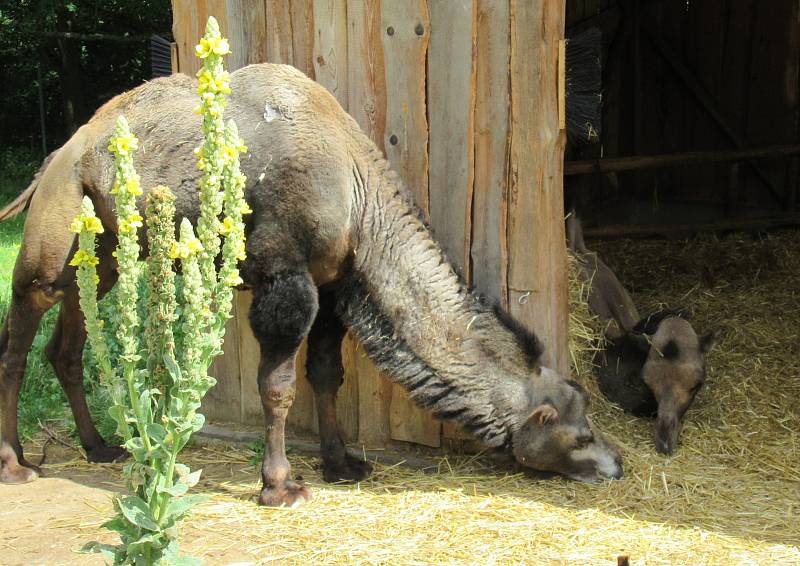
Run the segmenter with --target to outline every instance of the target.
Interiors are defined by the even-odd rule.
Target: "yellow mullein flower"
[[[190,253],[193,254],[200,252],[203,248],[198,238],[194,238],[186,241],[186,246]]]
[[[140,185],[140,179],[139,175],[129,177],[126,181],[125,186],[128,193],[134,196],[140,196],[143,192]]]
[[[227,235],[236,229],[236,225],[229,217],[225,217],[218,230],[221,235]]]
[[[185,259],[188,255],[188,250],[186,250],[184,245],[177,241],[172,243],[169,253],[169,256],[173,259]]]
[[[172,244],[169,254],[172,259],[186,259],[202,250],[202,246],[199,240],[195,238],[184,242],[177,241]]]
[[[122,233],[129,233],[134,232],[136,228],[139,228],[143,226],[142,222],[143,218],[139,215],[133,215],[128,218],[119,220],[119,231]]]
[[[197,75],[198,81],[198,94],[202,94],[208,90],[209,85],[214,79],[213,74],[207,69],[203,68]]]
[[[199,44],[195,46],[196,55],[203,60],[213,53],[217,55],[225,55],[230,53],[229,43],[227,39],[220,37],[212,37],[208,38],[202,38]]]
[[[83,250],[78,250],[73,257],[69,264],[69,265],[77,267],[86,266],[94,266],[98,265],[99,261],[98,257],[90,254]]]
[[[244,201],[240,209],[240,213],[243,215],[247,215],[252,213],[253,212],[249,205],[246,201]]]
[[[226,72],[222,72],[219,76],[215,76],[212,72],[207,69],[203,69],[198,75],[198,94],[211,93],[223,93],[228,94],[231,92],[230,85],[230,75]]]
[[[84,230],[97,234],[103,233],[104,229],[100,220],[100,219],[94,216],[78,215],[72,222],[70,226],[70,231],[77,234],[81,233]]]
[[[236,148],[229,145],[225,145],[221,148],[225,158],[231,160],[235,159],[237,155]]]
[[[84,226],[87,231],[97,234],[103,233],[104,229],[102,224],[99,218],[93,216],[89,217],[84,217]]]
[[[126,135],[118,137],[113,137],[110,139],[108,149],[112,152],[118,155],[127,155],[131,152],[138,150],[138,138],[131,133]]]
[[[232,271],[225,279],[225,284],[231,287],[235,287],[239,285],[243,284],[243,281],[238,272],[239,271]]]

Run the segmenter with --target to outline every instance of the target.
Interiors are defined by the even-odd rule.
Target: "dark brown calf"
[[[588,301],[590,310],[606,324],[606,347],[600,355],[599,386],[604,395],[627,411],[638,416],[656,417],[654,439],[657,451],[667,454],[672,453],[677,445],[682,419],[705,381],[705,356],[714,341],[711,335],[698,336],[687,319],[687,313],[682,310],[663,310],[640,320],[635,306],[630,296],[614,274],[597,255],[586,248],[580,222],[573,212],[567,219],[567,231],[570,247],[581,265],[583,278],[591,287]]]

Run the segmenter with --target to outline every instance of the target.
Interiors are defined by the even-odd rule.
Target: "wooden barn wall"
[[[608,157],[750,147],[796,143],[800,138],[798,130],[798,66],[800,62],[800,4],[795,0],[695,0],[638,2],[634,0],[567,0],[567,34],[588,24],[599,25],[604,33],[604,114],[601,154]],[[707,205],[721,215],[727,202],[730,170],[729,163],[667,169],[654,172],[620,173],[618,192],[607,187],[603,193],[594,184],[595,195],[604,200],[620,195],[650,200],[653,206],[670,201]],[[798,184],[796,164],[787,158],[758,161],[758,171],[744,163],[739,169],[739,212],[783,208]],[[599,148],[583,149],[584,156],[598,155]],[[687,87],[686,76],[696,85],[694,89]],[[683,78],[673,62],[684,68]],[[704,97],[711,112],[697,98]],[[634,14],[639,11],[638,30]]]
[[[263,1],[173,0],[174,28],[180,72],[193,73],[198,68],[192,51],[208,15],[216,16],[233,47],[228,68],[264,61],[292,64],[329,89],[383,151],[407,184],[455,267],[471,283],[533,329],[546,340],[550,365],[568,370],[566,342],[567,305],[560,158],[564,139],[557,126],[556,43],[564,34],[563,5],[557,2],[518,0],[274,0]],[[461,441],[465,436],[453,426],[443,426],[413,404],[404,390],[381,375],[349,335],[342,346],[346,380],[339,394],[338,410],[346,440],[378,448],[393,442],[411,442],[433,447]],[[262,420],[256,381],[259,348],[246,322],[251,295],[240,292],[222,357],[214,365],[219,384],[209,395],[205,410],[211,419],[260,424]],[[290,426],[297,432],[317,432],[316,412],[311,391],[304,376],[304,359],[301,351],[296,399],[290,414]],[[533,112],[530,100],[543,101]]]

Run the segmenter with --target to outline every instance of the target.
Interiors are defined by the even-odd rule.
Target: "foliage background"
[[[170,0],[0,0],[0,114],[0,207],[10,201],[28,185],[43,159],[37,69],[40,65],[46,128],[46,152],[54,151],[104,103],[115,95],[138,85],[151,77],[150,36],[156,34],[171,40],[172,15]],[[20,432],[27,438],[38,430],[38,423],[50,421],[55,428],[75,432],[66,400],[43,351],[52,331],[58,312],[57,306],[46,314],[30,353],[20,403]],[[11,292],[11,276],[21,240],[24,219],[24,215],[0,225],[0,320],[5,319]],[[101,433],[108,439],[114,431],[114,423],[104,414],[108,401],[103,390],[93,378],[97,370],[89,363],[87,384],[89,403]],[[100,308],[111,309],[111,301],[105,300]]]
[[[169,0],[0,0],[0,58],[3,62],[0,92],[3,102],[0,106],[0,146],[19,146],[41,153],[40,122],[37,66],[41,65],[41,81],[44,97],[47,151],[55,150],[108,99],[139,84],[150,77],[149,36],[155,33],[171,39],[171,8]]]

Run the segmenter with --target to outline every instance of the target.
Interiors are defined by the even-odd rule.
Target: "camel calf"
[[[600,357],[599,386],[604,395],[627,411],[638,416],[656,417],[654,436],[656,448],[660,453],[671,454],[677,446],[682,419],[705,381],[705,356],[714,341],[710,334],[699,338],[688,320],[688,313],[681,309],[658,311],[641,320],[631,297],[612,271],[597,255],[586,248],[580,221],[573,210],[567,220],[568,243],[581,267],[581,276],[591,287],[588,299],[589,309],[605,323],[606,346]]]

